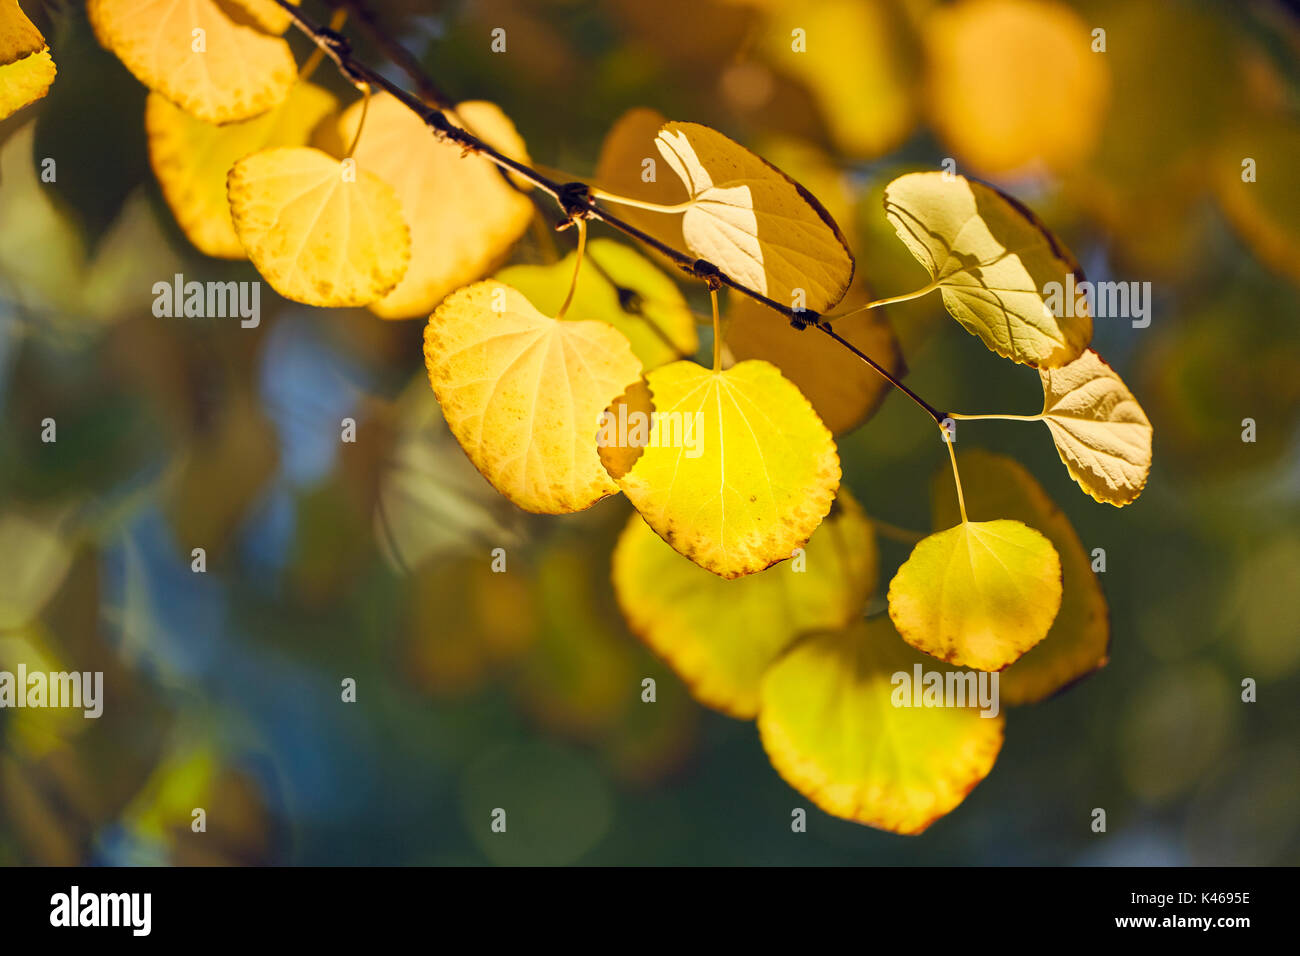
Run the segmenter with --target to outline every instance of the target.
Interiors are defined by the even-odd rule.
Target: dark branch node
[[[556,196],[557,201],[570,221],[592,217],[590,193],[588,184],[574,181],[561,185]]]
[[[682,266],[692,275],[706,282],[710,290],[714,292],[718,291],[724,286],[723,275],[716,265],[704,259],[696,259],[688,266]]]

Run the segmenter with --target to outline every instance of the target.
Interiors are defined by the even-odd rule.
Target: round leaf
[[[143,83],[204,122],[223,123],[252,118],[284,100],[297,77],[294,60],[287,42],[231,20],[213,0],[89,0],[87,9],[96,37]]]
[[[206,255],[232,259],[246,259],[246,252],[234,229],[227,192],[227,174],[238,160],[262,149],[275,146],[297,146],[306,143],[314,127],[338,105],[334,95],[314,85],[299,82],[282,104],[251,120],[217,126],[198,120],[156,93],[150,93],[146,103],[145,121],[151,163],[165,198],[182,230],[194,245]]]
[[[810,631],[840,629],[859,617],[876,580],[877,560],[874,532],[855,501],[842,489],[830,514],[809,539],[801,564],[787,561],[759,573],[729,581],[709,573],[674,551],[636,514],[631,515],[613,554],[613,582],[616,596],[631,629],[672,666],[700,702],[740,719],[757,716],[759,684],[770,663],[799,635]]]
[[[579,511],[619,489],[597,455],[596,434],[602,412],[640,376],[640,365],[624,336],[604,321],[558,321],[542,314],[518,291],[494,280],[486,280],[449,295],[431,316],[425,332],[424,349],[429,378],[451,430],[475,466],[507,498],[526,511],[554,514]]]
[[[1043,419],[1051,432],[1059,454],[1073,478],[1093,499],[1120,507],[1134,501],[1145,487],[1152,461],[1152,427],[1140,405],[1116,373],[1091,349],[1064,368],[1040,371],[1044,395]]]
[[[1042,532],[1054,545],[1062,564],[1062,596],[1060,610],[1045,639],[1000,673],[1000,699],[1008,705],[1032,703],[1048,697],[1106,664],[1110,633],[1107,602],[1088,555],[1068,519],[1025,468],[1013,459],[979,450],[959,455],[962,483],[969,513],[976,518],[1007,517]],[[944,466],[932,481],[932,512],[934,527],[949,527],[960,520],[951,469]]]
[[[1046,536],[1018,521],[1000,519],[986,522],[967,522],[928,536],[919,542],[892,580],[888,596],[890,617],[905,640],[920,651],[959,666],[991,671],[1003,669],[1045,638],[1062,602],[1062,574],[1060,558]]]
[[[602,448],[602,456],[625,494],[653,529],[675,549],[704,568],[728,579],[750,574],[790,557],[793,550],[804,545],[830,508],[840,477],[839,458],[831,435],[799,390],[766,361],[746,361],[718,373],[687,360],[654,369],[645,377],[655,411],[648,428],[648,440],[627,471],[621,448]],[[611,409],[612,420],[623,418],[629,403]]]
[[[917,834],[958,805],[991,770],[1002,745],[1005,720],[1001,715],[986,718],[974,707],[896,707],[893,675],[902,672],[912,676],[917,665],[928,671],[940,670],[936,663],[906,647],[883,616],[839,632],[813,635],[797,643],[768,671],[762,683],[758,729],[769,760],[786,781],[828,813],[899,834]]]
[[[898,236],[929,273],[952,316],[994,352],[1019,363],[1054,369],[1077,358],[1092,337],[1092,323],[1084,299],[1078,298],[1069,309],[1064,302],[1067,276],[1082,282],[1082,273],[1072,255],[1026,208],[988,185],[940,172],[909,173],[892,181],[884,192],[884,209]],[[1057,316],[1049,306],[1050,282],[1059,285]]]
[[[411,229],[412,263],[396,289],[370,306],[379,317],[394,319],[426,316],[448,293],[482,277],[501,261],[532,220],[533,207],[526,193],[512,186],[490,162],[473,155],[464,155],[461,147],[438,140],[420,118],[390,94],[380,93],[372,98],[355,154],[357,163],[393,186]],[[528,162],[525,145],[509,119],[491,102],[465,102],[449,116],[510,157]],[[338,121],[338,141],[350,145],[361,117],[362,104],[358,101],[346,110]]]
[[[278,147],[258,152],[239,161],[229,172],[228,191],[235,230],[254,265],[278,293],[290,299],[315,306],[338,307],[365,305],[383,296],[399,282],[410,257],[410,239],[398,200],[391,187],[366,169],[350,169],[322,151],[307,147]]]
[[[655,142],[660,154],[686,186],[689,200],[681,224],[688,250],[716,265],[726,275],[777,302],[822,312],[839,302],[849,288],[855,265],[849,246],[831,216],[813,196],[775,167],[716,131],[699,124],[672,122],[663,125]]]

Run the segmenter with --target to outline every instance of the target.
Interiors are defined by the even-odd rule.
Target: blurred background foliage
[[[1040,430],[1001,421],[964,426],[959,441],[1017,456],[1067,512],[1087,548],[1105,548],[1112,631],[1110,666],[1055,698],[1015,713],[994,773],[922,838],[901,838],[823,816],[779,780],[751,725],[708,712],[627,632],[609,589],[609,551],[630,510],[619,496],[563,519],[524,516],[491,491],[449,436],[424,377],[420,321],[386,323],[363,311],[308,310],[263,291],[262,325],[152,316],[152,284],[180,272],[195,280],[255,279],[251,266],[201,258],[176,229],[149,170],[142,119],[145,91],[92,38],[79,3],[24,4],[52,44],[60,74],[48,98],[0,124],[0,668],[103,670],[107,702],[99,721],[60,711],[0,710],[0,863],[1276,863],[1300,861],[1300,600],[1300,447],[1300,188],[1300,17],[1293,3],[1177,0],[605,0],[375,0],[375,12],[449,92],[496,101],[517,124],[538,164],[592,176],[606,132],[631,107],[713,125],[770,157],[822,198],[851,239],[862,278],[882,297],[913,290],[923,277],[882,216],[880,190],[896,174],[956,158],[958,170],[996,182],[1032,206],[1076,251],[1090,278],[1153,282],[1151,327],[1099,319],[1094,343],[1138,394],[1156,427],[1155,466],[1144,497],[1121,513],[1078,494]],[[1038,410],[1038,376],[997,359],[951,321],[933,295],[889,311],[917,390],[937,404],[973,412]],[[928,480],[945,453],[913,406],[891,395],[870,423],[839,440],[846,482],[868,513],[903,527],[928,528]],[[513,262],[546,262],[573,242],[540,229],[515,250]],[[492,838],[492,808],[509,808],[511,841]],[[883,579],[905,556],[905,546],[882,540]],[[810,807],[809,833],[790,833],[792,807]],[[39,182],[40,158],[57,158],[57,182]],[[1091,808],[1107,809],[1109,833],[1090,832]],[[488,52],[492,28],[507,29],[507,53]],[[191,548],[207,549],[207,574],[190,572]],[[490,573],[491,549],[505,548],[509,573]],[[1259,703],[1240,702],[1242,678],[1258,681]],[[642,678],[658,681],[658,703],[640,703]],[[205,807],[209,832],[191,833],[190,810]],[[358,681],[357,704],[339,702],[345,677]],[[355,444],[339,442],[344,417],[359,422]],[[1257,160],[1258,182],[1241,183],[1242,158]],[[39,441],[44,418],[57,421],[57,443]],[[806,30],[808,53],[791,53],[793,29]],[[1241,441],[1243,418],[1256,420],[1257,442]],[[1089,51],[1093,29],[1105,29],[1105,53]],[[347,92],[325,68],[318,81]]]

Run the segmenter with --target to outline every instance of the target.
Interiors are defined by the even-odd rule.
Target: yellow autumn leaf
[[[1108,606],[1089,556],[1066,515],[1054,504],[1031,474],[1015,460],[980,449],[959,455],[960,472],[968,511],[975,519],[1011,518],[1043,533],[1055,547],[1062,565],[1062,596],[1060,609],[1046,637],[1000,674],[1000,700],[1011,706],[1042,700],[1106,664],[1110,635]],[[944,466],[932,481],[932,515],[935,528],[948,528],[960,520],[951,469]]]
[[[425,316],[449,293],[482,277],[498,265],[529,225],[534,209],[526,193],[512,186],[492,164],[449,143],[439,141],[419,117],[387,92],[373,96],[354,155],[359,167],[368,170],[393,186],[411,229],[412,264],[394,291],[370,306],[381,318],[396,319]],[[528,163],[526,148],[510,120],[493,103],[474,101],[459,104],[451,118],[509,157]],[[336,142],[350,145],[360,122],[362,105],[358,100],[339,117]]]
[[[959,159],[986,175],[1008,176],[1066,170],[1081,163],[1096,145],[1108,102],[1110,81],[1108,56],[1093,51],[1090,26],[1066,4],[1050,0],[965,0],[935,8],[921,25],[928,67],[927,104],[932,126]]]
[[[46,95],[56,76],[56,67],[48,49],[44,49],[22,59],[0,66],[0,121]]]
[[[958,666],[993,671],[1009,665],[1045,638],[1062,602],[1062,573],[1060,560],[1048,537],[1018,521],[1000,519],[980,522],[966,521],[920,540],[892,580],[888,594],[890,616],[903,639],[920,651]]]
[[[200,121],[152,91],[146,101],[145,123],[151,164],[165,198],[182,230],[194,245],[206,255],[231,259],[246,259],[246,252],[234,229],[227,190],[228,173],[238,160],[268,147],[306,144],[313,128],[338,105],[335,97],[327,91],[309,83],[298,83],[284,102],[254,119],[218,126]]]
[[[817,630],[839,630],[859,617],[876,581],[877,557],[874,532],[857,503],[842,489],[831,512],[810,538],[802,556],[752,575],[728,581],[700,568],[665,543],[636,513],[631,516],[614,551],[612,576],[616,597],[631,629],[672,666],[700,702],[737,718],[752,719],[758,712],[759,683],[768,666],[800,634]]]
[[[235,230],[253,264],[277,292],[289,299],[314,306],[341,307],[367,305],[389,292],[400,280],[410,257],[410,236],[397,198],[390,186],[367,170],[350,167],[319,150],[308,147],[277,147],[257,152],[238,161],[228,175],[228,193]]]
[[[0,0],[0,66],[8,65],[40,52],[47,48],[44,37],[22,10],[16,0]]]
[[[566,320],[595,320],[607,322],[624,334],[645,369],[651,369],[694,353],[699,346],[694,315],[676,283],[631,246],[613,240],[599,239],[587,243],[585,264],[579,273],[573,299],[565,316]],[[573,281],[575,252],[551,265],[513,265],[497,273],[496,279],[520,291],[537,309],[553,315],[563,303]]]
[[[728,579],[754,573],[791,556],[794,549],[804,545],[830,509],[840,478],[839,458],[831,434],[798,389],[767,361],[745,361],[723,371],[712,371],[690,361],[679,361],[650,372],[645,376],[654,411],[629,469],[619,453],[627,449],[603,438],[602,455],[621,489],[651,527],[669,544],[702,567]],[[625,417],[627,438],[637,444],[633,403],[621,403],[611,410],[611,420],[622,429]]]
[[[1095,500],[1121,507],[1137,499],[1146,484],[1152,461],[1152,425],[1136,399],[1117,374],[1091,349],[1064,368],[1040,370],[1045,403],[1040,418],[1048,425],[1060,457],[1073,479]]]
[[[509,500],[529,512],[556,514],[582,510],[619,489],[598,459],[596,434],[603,411],[640,376],[640,365],[625,337],[606,322],[559,320],[541,314],[519,291],[490,279],[448,295],[431,317],[425,331],[424,350],[429,379],[451,430],[477,469]]]
[[[917,834],[954,809],[991,770],[1004,741],[1004,716],[982,716],[979,707],[897,706],[896,674],[914,675],[917,665],[927,671],[948,671],[904,645],[883,615],[841,631],[812,635],[798,642],[768,670],[762,682],[758,726],[763,746],[777,772],[792,786],[829,814],[900,834]]]
[[[991,350],[1015,362],[1053,369],[1076,359],[1092,338],[1092,322],[1083,297],[1066,304],[1067,275],[1081,282],[1083,274],[1070,252],[1022,205],[987,185],[941,172],[908,173],[892,181],[884,192],[884,208],[899,237],[934,280],[926,289],[939,288],[947,311]],[[1055,290],[1058,316],[1049,306]]]
[[[290,48],[284,40],[230,20],[215,0],[89,0],[87,9],[96,37],[143,83],[200,120],[217,124],[247,119],[264,112],[285,99],[296,79],[296,68]]]
[[[688,197],[683,207],[681,228],[689,251],[711,262],[731,278],[781,304],[822,312],[835,305],[846,293],[853,276],[854,260],[844,237],[830,215],[810,193],[760,157],[709,127],[691,123],[667,122],[654,141],[662,157],[686,186]]]
[[[283,34],[292,22],[292,17],[274,0],[216,0],[229,17],[238,23],[254,26],[264,32],[272,34]],[[296,6],[300,0],[288,0]]]
[[[815,329],[796,330],[785,317],[746,296],[731,294],[725,342],[735,360],[760,359],[774,363],[804,394],[828,428],[838,436],[862,424],[882,402],[890,387],[887,380],[863,361]],[[832,322],[835,332],[901,379],[907,369],[896,337],[883,309],[862,311]]]

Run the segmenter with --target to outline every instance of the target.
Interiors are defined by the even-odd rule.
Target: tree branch
[[[286,0],[274,1],[291,16],[294,25],[333,61],[342,75],[359,88],[376,87],[389,93],[415,113],[440,140],[450,142],[495,164],[498,168],[515,175],[552,197],[570,221],[581,218],[599,221],[660,253],[688,274],[707,283],[712,291],[724,286],[750,298],[784,316],[798,330],[813,326],[853,353],[925,411],[941,426],[944,416],[866,354],[833,331],[830,323],[817,311],[788,307],[731,278],[713,263],[676,250],[603,208],[590,194],[587,184],[579,182],[559,182],[504,154],[449,119],[443,109],[453,105],[420,70],[414,58],[383,32],[372,13],[368,17],[361,0],[340,0],[343,4],[356,11],[380,48],[424,90],[430,104],[354,57],[348,38],[316,22]],[[403,52],[393,57],[394,49]]]

